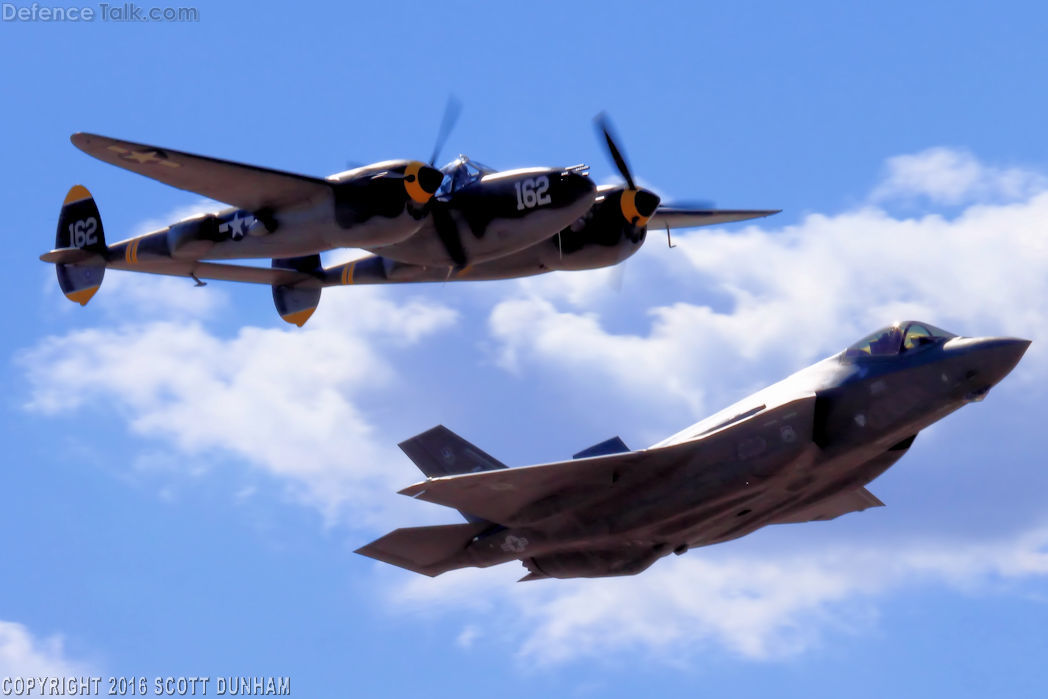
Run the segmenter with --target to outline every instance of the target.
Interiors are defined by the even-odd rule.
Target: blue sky
[[[77,671],[98,675],[290,675],[295,696],[478,696],[692,694],[720,696],[1044,695],[1048,585],[1048,483],[1041,441],[1048,362],[1048,167],[1045,10],[1040,4],[881,3],[860,8],[844,3],[480,4],[282,6],[207,4],[194,24],[0,24],[3,187],[8,332],[2,334],[4,468],[1,473],[0,675]],[[399,525],[455,522],[455,513],[395,495],[420,476],[394,444],[441,422],[513,466],[557,459],[613,434],[643,447],[897,318],[913,316],[966,335],[1011,334],[1035,340],[1022,365],[982,403],[967,407],[920,436],[908,456],[870,487],[889,506],[827,523],[772,528],[739,541],[662,561],[636,579],[515,584],[516,565],[423,579],[354,555],[352,549]],[[782,207],[782,214],[755,224],[681,233],[672,251],[657,234],[627,266],[619,288],[609,272],[568,274],[525,282],[329,290],[306,329],[289,328],[275,315],[267,289],[110,273],[92,303],[81,309],[61,298],[52,269],[35,258],[50,247],[61,198],[75,182],[92,189],[111,240],[148,229],[202,204],[200,199],[93,160],[69,145],[69,134],[82,130],[317,175],[392,157],[428,158],[448,93],[459,96],[465,111],[443,154],[465,153],[495,167],[588,163],[599,182],[615,178],[590,124],[598,110],[611,113],[637,176],[669,199],[711,199],[723,207]]]

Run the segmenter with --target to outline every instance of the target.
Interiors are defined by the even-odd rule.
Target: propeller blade
[[[604,137],[610,155],[620,173],[626,181],[627,184],[630,189],[636,189],[634,182],[627,163],[612,134],[613,130],[606,113],[602,112],[595,117],[595,124],[599,131]]]
[[[429,161],[429,166],[435,166],[437,160],[447,139],[454,127],[461,113],[461,102],[453,95],[449,95],[440,127],[438,131],[437,137],[432,155]]]
[[[445,202],[434,199],[431,213],[437,234],[449,257],[457,268],[462,269],[468,264],[468,260],[457,225],[451,215]]]

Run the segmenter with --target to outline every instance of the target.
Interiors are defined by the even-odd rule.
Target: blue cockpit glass
[[[468,185],[494,170],[461,154],[459,157],[442,167],[441,171],[445,174],[445,178],[437,194],[449,194]]]
[[[926,323],[911,321],[905,321],[880,329],[848,347],[843,354],[845,359],[872,357],[894,356],[926,346],[940,343],[956,335]]]

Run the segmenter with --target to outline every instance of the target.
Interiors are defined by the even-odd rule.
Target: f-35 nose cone
[[[964,358],[964,364],[967,368],[965,377],[972,389],[970,395],[973,400],[980,400],[987,391],[999,382],[1014,369],[1032,342],[1026,339],[1003,337],[991,337],[989,338],[956,338],[948,341],[944,349],[962,354]]]

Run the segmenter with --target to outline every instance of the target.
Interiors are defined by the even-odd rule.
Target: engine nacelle
[[[621,187],[603,190],[596,203],[587,214],[542,245],[540,256],[542,264],[553,270],[583,270],[600,268],[618,264],[634,254],[644,244],[648,216],[628,215],[636,213],[636,202],[638,198],[653,211],[658,203],[657,197],[643,190],[636,191]],[[647,199],[654,198],[654,204]]]
[[[388,234],[368,245],[394,244],[417,232],[429,209],[429,203],[443,180],[443,173],[417,161],[395,160],[382,162],[328,177],[331,183],[334,206],[334,219],[338,226],[349,231],[365,226],[369,228],[388,230]]]

